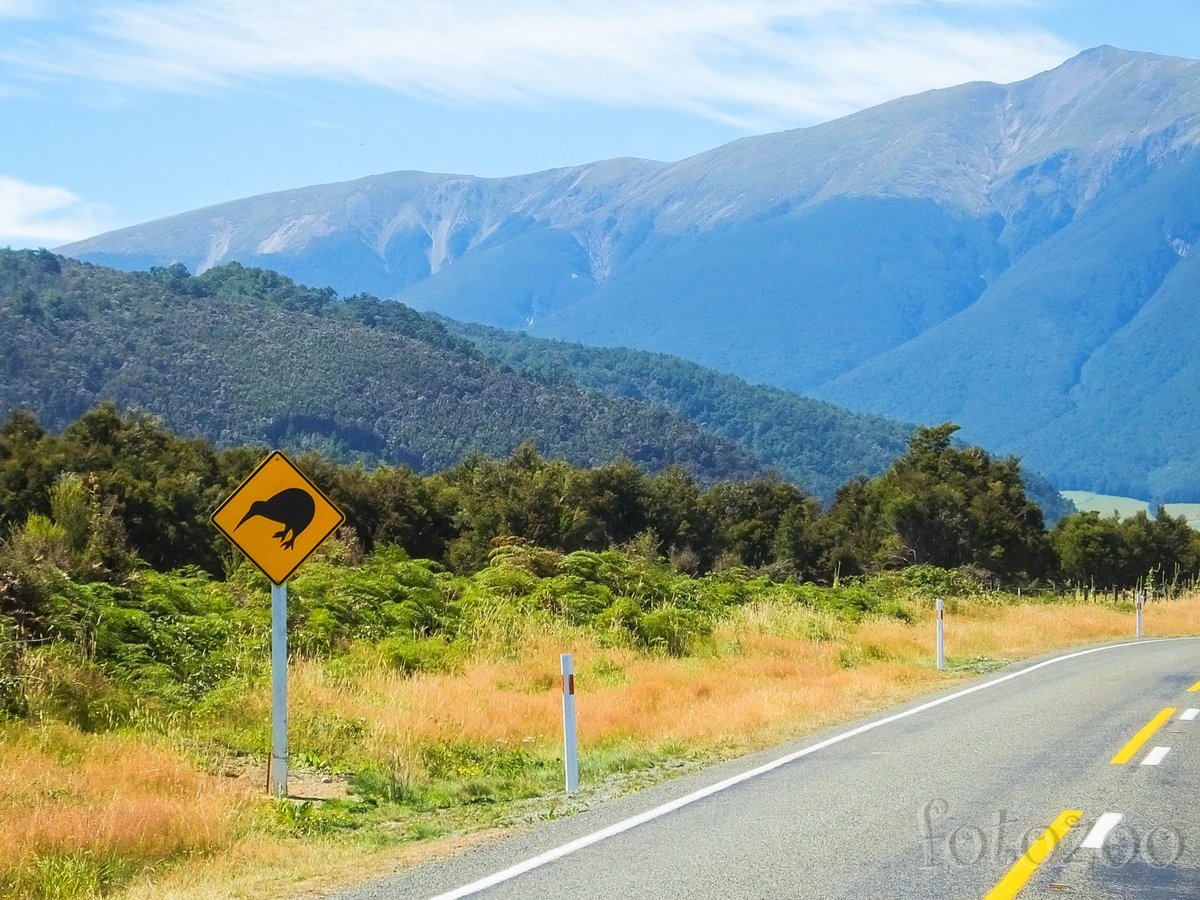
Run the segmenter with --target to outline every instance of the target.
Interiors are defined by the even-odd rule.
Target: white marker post
[[[272,584],[272,737],[270,793],[274,796],[281,799],[287,796],[288,758],[287,733],[287,586]]]
[[[1145,596],[1144,592],[1140,591],[1136,594],[1136,637],[1141,638],[1143,635],[1142,620],[1142,616]]]
[[[936,603],[937,616],[936,639],[937,669],[940,671],[944,669],[944,603],[941,598],[937,598]]]
[[[565,781],[565,789],[568,794],[578,788],[578,752],[577,745],[575,691],[573,658],[571,654],[561,654],[561,663],[563,706]]]

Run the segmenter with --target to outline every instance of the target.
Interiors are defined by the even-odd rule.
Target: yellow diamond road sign
[[[301,564],[345,521],[344,514],[286,457],[277,450],[263,461],[211,516],[212,524],[259,568],[274,584],[283,585]]]

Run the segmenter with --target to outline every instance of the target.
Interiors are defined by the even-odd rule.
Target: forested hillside
[[[777,468],[784,476],[827,500],[851,477],[881,474],[902,452],[915,427],[879,417],[853,413],[842,408],[773,387],[749,384],[738,377],[711,370],[675,356],[620,348],[600,348],[535,338],[515,332],[445,320],[447,329],[470,340],[482,353],[548,384],[575,385],[662,406],[685,417],[706,430],[739,443],[766,464]]]
[[[486,359],[438,323],[403,306],[363,296],[340,299],[330,290],[308,289],[274,273],[233,264],[193,278],[181,266],[125,274],[40,252],[0,251],[1,410],[30,409],[50,428],[60,429],[102,399],[154,413],[181,433],[205,436],[222,446],[258,442],[323,449],[342,459],[384,460],[427,472],[453,465],[473,450],[501,456],[530,439],[545,453],[589,466],[626,457],[652,470],[679,464],[706,481],[751,475],[763,468],[750,453],[664,409],[566,385],[550,385],[517,375]]]
[[[298,449],[318,448],[338,459],[405,464],[425,473],[450,466],[472,451],[502,455],[529,439],[544,453],[586,466],[626,457],[653,471],[677,464],[706,481],[751,475],[771,468],[827,504],[842,484],[861,475],[878,475],[901,453],[913,427],[848,411],[775,388],[757,386],[664,354],[582,347],[456,322],[364,295],[340,299],[331,289],[309,289],[275,273],[232,264],[192,277],[180,266],[124,274],[49,254],[0,250],[0,333],[5,381],[0,387],[0,412],[26,407],[56,430],[100,400],[153,413],[183,433],[205,436],[221,447],[255,440]],[[1052,523],[1072,509],[1038,473],[1025,472],[1026,487]]]
[[[854,413],[837,406],[766,385],[751,385],[735,376],[708,369],[677,357],[623,348],[599,348],[544,339],[488,327],[442,320],[450,331],[468,338],[482,353],[546,383],[576,385],[662,406],[691,420],[705,430],[737,442],[762,461],[828,503],[840,487],[857,476],[882,474],[903,451],[915,428],[880,417]],[[1040,506],[1050,525],[1075,510],[1040,473],[1022,470],[1027,493]]]

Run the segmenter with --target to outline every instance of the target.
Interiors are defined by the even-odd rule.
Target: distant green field
[[[1061,491],[1062,496],[1074,503],[1079,511],[1095,511],[1105,515],[1116,513],[1123,518],[1133,516],[1139,511],[1151,512],[1148,502],[1132,498],[1100,494],[1084,491]],[[1184,516],[1192,528],[1200,528],[1200,503],[1169,503],[1164,506],[1171,516]]]

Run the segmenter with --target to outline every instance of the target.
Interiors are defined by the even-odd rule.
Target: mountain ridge
[[[63,252],[127,269],[181,262],[195,270],[233,258],[344,292],[364,291],[466,321],[526,331],[536,336],[670,353],[746,379],[798,391],[857,410],[920,423],[959,421],[966,439],[1021,457],[1063,485],[1158,499],[1197,494],[1200,483],[1182,474],[1200,460],[1196,448],[1152,439],[1136,397],[1156,376],[1125,370],[1120,409],[1106,406],[1090,359],[1111,358],[1103,346],[1115,342],[1136,356],[1155,353],[1144,328],[1117,337],[1147,307],[1166,334],[1188,332],[1187,290],[1164,287],[1174,266],[1197,245],[1197,212],[1188,197],[1200,192],[1200,62],[1100,46],[1039,75],[1006,86],[979,82],[904,97],[822,125],[741,139],[674,163],[624,158],[500,179],[397,173],[240,200],[69,245]],[[1128,447],[1104,440],[1061,452],[1081,429],[1127,420]],[[1178,407],[1200,383],[1165,381]]]

